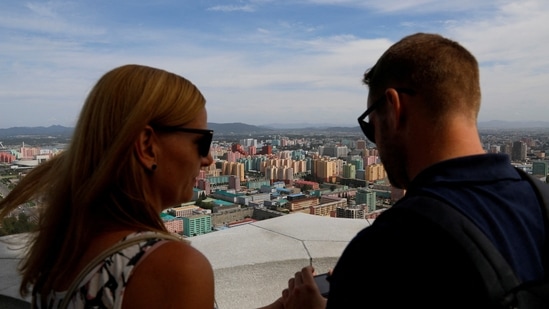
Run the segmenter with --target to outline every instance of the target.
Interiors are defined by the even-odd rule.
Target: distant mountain
[[[54,125],[47,127],[42,126],[36,127],[15,127],[3,129],[0,129],[0,137],[7,137],[30,136],[71,136],[74,128],[70,127],[66,127],[58,125]]]
[[[230,135],[253,134],[263,134],[284,133],[305,134],[313,132],[330,132],[334,133],[339,132],[343,133],[347,132],[352,133],[359,133],[360,129],[358,125],[354,127],[342,127],[318,125],[318,126],[310,124],[306,126],[297,126],[291,125],[287,126],[283,124],[276,124],[278,125],[271,124],[267,126],[257,126],[240,123],[226,123],[222,124],[216,123],[208,123],[208,127],[214,130],[216,135]]]
[[[216,135],[250,134],[267,133],[273,133],[276,129],[245,124],[243,123],[208,123],[208,127],[213,130],[214,130]]]
[[[56,126],[44,127],[43,126],[37,127],[15,127],[3,129],[0,129],[0,138],[5,137],[41,136],[71,137],[72,136],[74,128],[55,125]],[[214,130],[216,135],[234,135],[266,133],[272,133],[275,129],[250,125],[242,123],[208,123],[208,127]]]
[[[507,121],[491,120],[493,121],[480,122],[478,123],[479,129],[518,129],[539,128],[549,128],[549,121]]]
[[[342,132],[355,133],[360,131],[359,125],[353,126],[342,126],[318,125],[305,123],[300,125],[296,124],[272,124],[259,126],[240,123],[208,123],[208,127],[214,130],[216,135],[232,135],[255,134],[292,133],[329,132],[333,133]],[[70,137],[73,133],[74,128],[57,125],[46,127],[42,126],[36,127],[16,127],[0,129],[0,137],[46,136],[65,137]],[[549,121],[534,121],[530,122],[508,121],[499,121],[495,120],[493,121],[479,122],[479,129],[521,129],[544,128],[549,128]]]
[[[348,125],[344,125],[329,123],[316,123],[312,124],[312,123],[303,122],[301,123],[272,123],[261,125],[261,127],[271,128],[276,129],[282,128],[287,129],[304,129],[308,128],[319,129],[323,130],[327,128],[338,127],[352,127]],[[355,124],[354,120],[352,123]]]

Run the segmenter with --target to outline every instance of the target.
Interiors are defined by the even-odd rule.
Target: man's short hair
[[[380,97],[385,89],[391,87],[399,87],[410,88],[424,97],[425,107],[433,116],[441,116],[449,112],[456,112],[472,113],[468,115],[476,120],[480,106],[481,97],[478,64],[474,56],[466,49],[458,43],[436,34],[418,33],[405,37],[390,47],[379,59],[376,64],[365,73],[363,81],[370,89],[370,96]]]

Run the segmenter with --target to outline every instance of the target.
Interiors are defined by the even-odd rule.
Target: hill
[[[323,133],[360,133],[360,129],[358,125],[354,126],[340,126],[318,125],[305,124],[301,127],[294,125],[290,125],[286,126],[283,124],[261,126],[251,125],[243,123],[208,123],[208,127],[214,130],[216,135],[222,136],[229,135],[283,134],[286,133],[300,134]],[[16,127],[0,129],[0,138],[12,137],[47,136],[66,138],[71,138],[74,128],[57,125],[47,127],[42,126],[34,127]],[[521,129],[544,128],[549,128],[549,122],[543,121],[522,122],[502,121],[489,121],[485,122],[479,122],[479,129]]]
[[[0,137],[11,137],[34,136],[45,136],[66,137],[71,136],[74,128],[57,125],[46,127],[41,126],[35,127],[15,127],[3,129],[0,129]]]

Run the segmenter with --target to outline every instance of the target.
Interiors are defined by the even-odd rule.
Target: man
[[[330,278],[330,292],[327,300],[320,296],[313,280],[313,268],[306,267],[292,278],[283,294],[284,308],[491,308],[480,276],[462,248],[438,226],[409,210],[415,205],[414,196],[432,196],[444,201],[464,214],[478,226],[495,245],[522,280],[529,281],[542,279],[544,272],[540,255],[545,233],[540,205],[530,184],[521,178],[505,154],[485,154],[480,140],[476,123],[481,101],[478,64],[474,56],[459,44],[436,34],[417,33],[404,38],[389,48],[364,76],[364,83],[369,86],[368,109],[358,120],[366,136],[376,145],[392,186],[408,190],[403,198],[377,218],[371,226],[363,230],[350,242],[337,263]]]

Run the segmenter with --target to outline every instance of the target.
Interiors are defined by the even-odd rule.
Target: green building
[[[189,217],[183,217],[183,234],[188,237],[200,235],[208,233],[212,231],[212,221],[210,215],[196,215]]]
[[[532,174],[534,175],[538,175],[547,176],[549,173],[549,162],[540,160],[541,161],[533,161],[532,164]]]
[[[368,212],[371,212],[376,210],[376,192],[368,189],[362,188],[358,188],[356,195],[356,203],[357,205],[366,204],[368,208]]]

